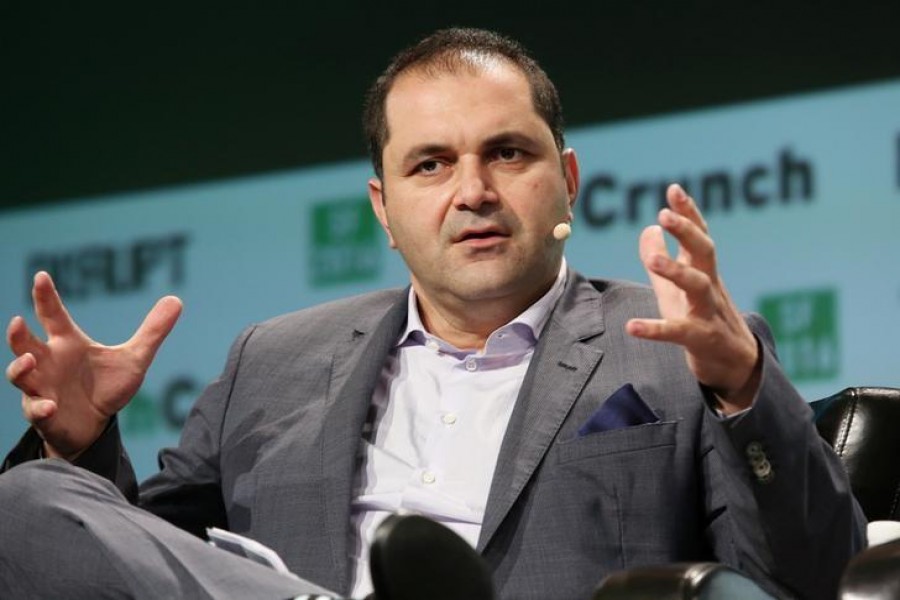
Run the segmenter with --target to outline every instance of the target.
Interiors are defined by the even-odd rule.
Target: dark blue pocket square
[[[656,423],[660,421],[659,416],[644,402],[631,384],[626,384],[614,392],[580,428],[577,433],[579,437],[594,433],[619,429],[645,424]]]

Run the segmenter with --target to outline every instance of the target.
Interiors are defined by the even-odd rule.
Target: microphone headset
[[[570,237],[572,231],[569,223],[565,222],[561,222],[554,227],[552,233],[554,238],[559,241],[563,241]]]

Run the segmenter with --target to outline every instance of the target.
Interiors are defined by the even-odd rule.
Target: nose
[[[460,159],[457,165],[457,178],[458,184],[453,203],[457,209],[477,211],[486,203],[496,202],[498,197],[492,185],[489,171],[486,165],[475,157],[466,157],[466,159]]]

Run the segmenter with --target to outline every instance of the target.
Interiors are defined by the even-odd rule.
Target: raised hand
[[[707,225],[694,201],[677,185],[671,185],[666,192],[669,207],[661,210],[658,217],[659,225],[647,227],[640,236],[640,256],[656,294],[661,315],[661,319],[632,319],[626,325],[626,331],[635,337],[676,343],[684,348],[689,367],[699,381],[713,390],[719,398],[721,410],[727,414],[749,407],[758,388],[760,371],[758,346],[755,338],[725,289],[717,271],[714,242],[709,235]],[[663,229],[678,241],[678,254],[674,260],[666,248]]]
[[[182,304],[178,298],[170,296],[159,299],[130,340],[117,346],[104,346],[91,339],[74,322],[60,299],[49,274],[41,272],[35,276],[32,294],[37,317],[48,338],[44,342],[31,332],[22,317],[15,316],[7,328],[7,341],[16,357],[7,368],[6,374],[9,381],[23,392],[22,407],[25,418],[32,424],[44,440],[44,448],[47,455],[73,460],[99,437],[111,417],[128,403],[138,390],[159,347],[174,326],[181,312]]]

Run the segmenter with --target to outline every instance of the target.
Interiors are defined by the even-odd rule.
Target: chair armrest
[[[839,589],[839,599],[844,600],[893,600],[900,597],[900,539],[870,547],[860,553],[850,561],[842,577]]]
[[[771,600],[771,596],[762,591],[753,581],[730,568],[717,563],[675,563],[666,565],[636,568],[614,573],[603,579],[594,594],[593,600],[641,600],[649,598],[656,600],[710,600],[714,599],[741,600]]]
[[[867,526],[867,535],[869,547],[900,539],[900,521],[884,520],[870,521]]]

